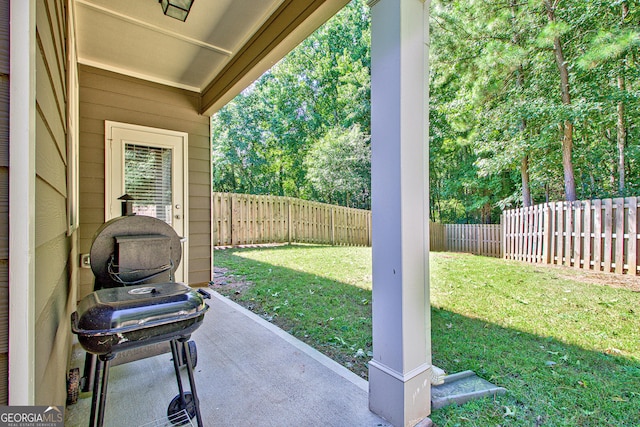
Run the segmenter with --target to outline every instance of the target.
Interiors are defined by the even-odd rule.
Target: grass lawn
[[[640,279],[584,272],[568,268],[531,265],[463,254],[432,253],[430,259],[431,282],[433,363],[451,373],[468,369],[508,390],[506,395],[474,401],[458,407],[450,406],[436,411],[430,416],[437,426],[640,426]],[[217,274],[215,289],[273,322],[364,377],[368,374],[366,362],[371,358],[371,248],[357,248],[297,245],[266,248],[216,250],[214,257]]]

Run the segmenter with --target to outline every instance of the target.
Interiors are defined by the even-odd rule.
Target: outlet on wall
[[[81,254],[80,257],[80,267],[83,268],[89,268],[91,267],[90,258],[90,254]]]

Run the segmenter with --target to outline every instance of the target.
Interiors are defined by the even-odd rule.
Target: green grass
[[[371,327],[371,250],[367,248],[316,246],[281,246],[267,249],[230,249],[214,252],[215,268],[224,267],[244,282],[251,282],[251,286],[238,288],[235,284],[221,287],[217,290],[274,323],[365,378],[368,374],[366,365],[372,350]]]
[[[433,363],[451,373],[469,369],[509,391],[504,395],[437,410],[430,416],[437,426],[640,426],[640,294],[628,288],[638,289],[636,279],[627,280],[627,289],[608,286],[608,282],[618,282],[617,276],[588,274],[569,268],[537,266],[463,254],[433,253],[430,258],[431,283]],[[227,268],[236,278],[218,289],[366,378],[371,349],[371,252],[369,248],[309,246],[283,246],[266,249],[240,249],[216,251],[214,257],[215,266]]]

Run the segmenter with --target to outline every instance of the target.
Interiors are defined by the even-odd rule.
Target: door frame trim
[[[182,152],[183,162],[182,166],[183,180],[183,236],[179,237],[188,237],[189,233],[189,199],[188,140],[188,133],[184,132],[145,126],[113,121],[105,120],[105,192],[104,196],[105,202],[104,212],[105,216],[105,223],[109,218],[109,196],[111,193],[111,172],[113,169],[113,162],[110,145],[113,141],[112,134],[113,129],[117,128],[178,137],[182,138]],[[189,270],[189,242],[187,239],[182,246],[182,265],[184,273],[184,282],[188,284]]]

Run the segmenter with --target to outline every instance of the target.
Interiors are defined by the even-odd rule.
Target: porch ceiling
[[[346,4],[349,0],[195,0],[186,23],[164,16],[158,0],[75,0],[78,59],[80,63],[163,84],[199,92],[202,98],[201,114],[212,114],[246,87]]]

